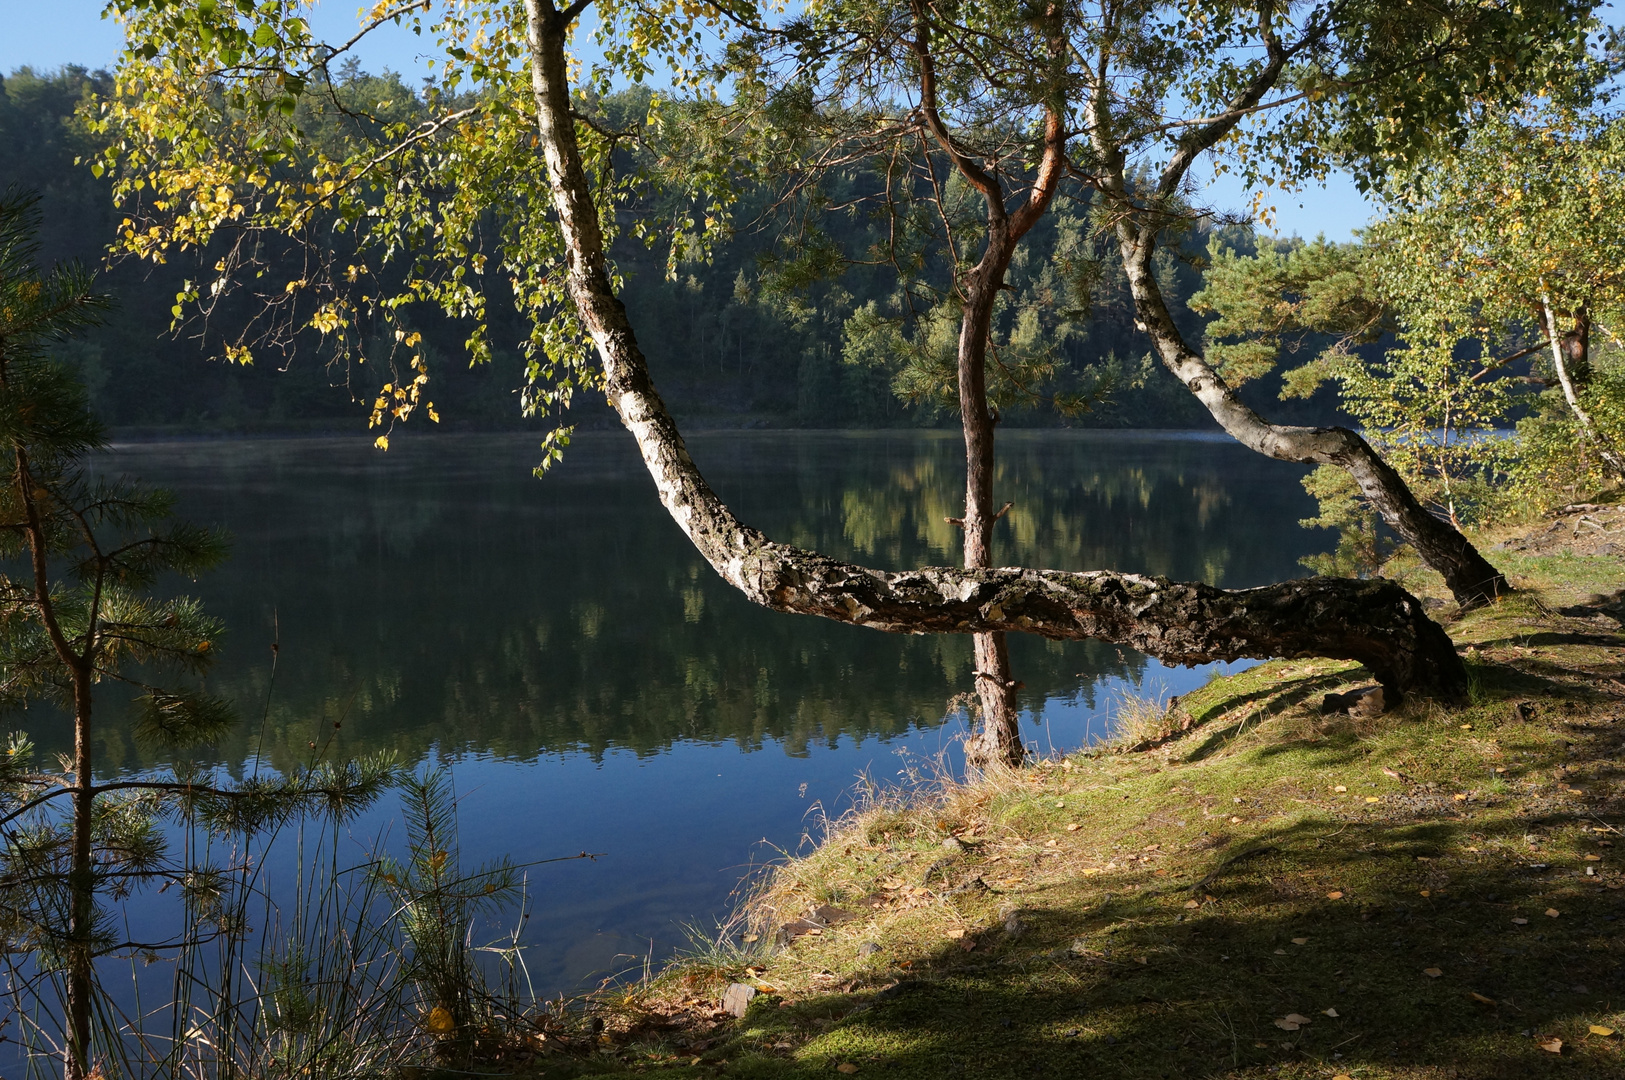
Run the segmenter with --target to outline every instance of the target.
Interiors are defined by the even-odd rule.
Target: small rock
[[[951,836],[941,840],[941,847],[946,851],[950,853],[960,853],[965,850],[965,846],[958,838]]]
[[[820,922],[826,926],[833,926],[852,919],[856,917],[854,913],[831,905],[819,905],[812,908],[809,913],[809,919]]]
[[[756,989],[748,985],[736,982],[729,985],[722,998],[722,1009],[735,1017],[741,1018],[745,1016],[750,1002],[759,993]]]
[[[858,948],[858,955],[861,957],[866,957],[874,955],[883,950],[878,943],[872,942],[863,942]]]
[[[1368,717],[1380,715],[1388,710],[1388,702],[1381,686],[1359,688],[1343,693],[1328,694],[1322,703],[1321,712],[1325,714],[1343,713],[1358,717]]]
[[[778,936],[781,943],[788,943],[802,936],[809,934],[821,935],[828,926],[823,921],[807,918],[802,918],[785,924],[780,927]]]

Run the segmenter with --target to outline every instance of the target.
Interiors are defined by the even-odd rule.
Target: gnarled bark
[[[1448,637],[1408,592],[1392,582],[1317,578],[1237,591],[1132,574],[1025,569],[935,568],[890,572],[858,566],[773,541],[739,521],[704,481],[654,387],[623,307],[611,288],[601,234],[570,116],[564,45],[568,22],[548,0],[526,0],[540,139],[568,255],[568,289],[604,365],[606,395],[636,442],[666,510],[714,569],[749,599],[765,607],[900,633],[1031,633],[1055,639],[1100,639],[1133,647],[1168,663],[1186,665],[1243,658],[1324,656],[1363,662],[1395,696],[1413,693],[1457,702],[1465,697],[1466,673]]]

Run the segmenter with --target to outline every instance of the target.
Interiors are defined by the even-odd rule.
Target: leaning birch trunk
[[[600,228],[574,133],[564,49],[568,25],[547,0],[525,0],[539,133],[566,252],[568,291],[603,363],[606,395],[636,442],[663,504],[699,552],[726,581],[758,605],[898,633],[1024,632],[1059,640],[1098,639],[1136,648],[1168,664],[1187,665],[1242,658],[1331,657],[1362,662],[1395,698],[1414,693],[1454,703],[1466,699],[1466,673],[1449,638],[1412,595],[1393,582],[1317,578],[1237,591],[1132,574],[1007,568],[985,569],[930,568],[885,573],[771,541],[736,518],[701,477],[653,384],[624,310],[611,287]]]
[[[1596,446],[1600,456],[1617,477],[1625,477],[1625,458],[1605,435],[1598,430],[1580,400],[1573,376],[1569,369],[1563,345],[1548,296],[1542,295],[1542,306],[1556,373],[1566,401],[1574,415],[1585,437]]]
[[[1511,590],[1503,576],[1460,531],[1425,510],[1401,476],[1356,432],[1342,427],[1317,428],[1271,424],[1245,405],[1207,361],[1186,344],[1167,307],[1152,269],[1154,231],[1147,223],[1130,221],[1126,215],[1118,223],[1119,246],[1139,320],[1164,366],[1190,390],[1228,434],[1253,451],[1281,461],[1335,465],[1346,470],[1387,524],[1416,550],[1422,560],[1441,575],[1460,607],[1476,608]]]

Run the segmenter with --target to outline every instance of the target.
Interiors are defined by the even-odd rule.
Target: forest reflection
[[[822,743],[940,725],[951,696],[970,687],[968,638],[891,635],[756,609],[715,578],[664,513],[627,437],[609,433],[578,437],[561,466],[537,481],[533,435],[400,438],[386,456],[358,438],[122,445],[101,466],[174,488],[187,518],[228,527],[235,539],[232,561],[193,588],[230,629],[211,688],[236,700],[246,721],[217,758],[235,768],[256,752],[281,769],[312,758],[312,742],[330,757],[389,747],[414,761],[429,753],[481,752],[515,761],[564,752],[656,754],[680,741],[731,742],[748,751],[774,741],[794,756]],[[996,495],[1015,503],[995,540],[998,562],[1075,569],[1115,568],[1245,587],[1299,574],[1295,561],[1324,543],[1296,525],[1313,507],[1294,481],[1302,472],[1207,436],[1045,431],[1002,433]],[[956,562],[963,470],[961,443],[950,432],[727,433],[694,436],[693,457],[742,518],[777,539],[886,568]],[[1025,708],[1041,720],[1047,700],[1080,700],[1091,707],[1101,678],[1139,679],[1145,658],[1109,645],[1018,639],[1012,645]],[[144,765],[120,729],[107,727],[104,761]],[[270,644],[280,644],[273,687]]]

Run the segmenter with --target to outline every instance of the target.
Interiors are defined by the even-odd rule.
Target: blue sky
[[[123,40],[117,24],[99,17],[105,0],[0,0],[0,72],[9,72],[23,66],[52,70],[68,63],[92,68],[112,66]],[[1274,196],[1276,232],[1311,237],[1321,232],[1332,240],[1345,240],[1370,218],[1371,208],[1347,179],[1338,177],[1324,187],[1313,187],[1295,195]],[[407,30],[387,26],[369,37],[359,52],[363,67],[374,71],[387,67],[400,72],[421,71],[422,42]],[[324,0],[316,9],[312,24],[319,35],[333,40],[350,37],[357,25],[358,0]],[[1203,200],[1222,210],[1234,210],[1250,205],[1250,193],[1230,179],[1208,187]]]

